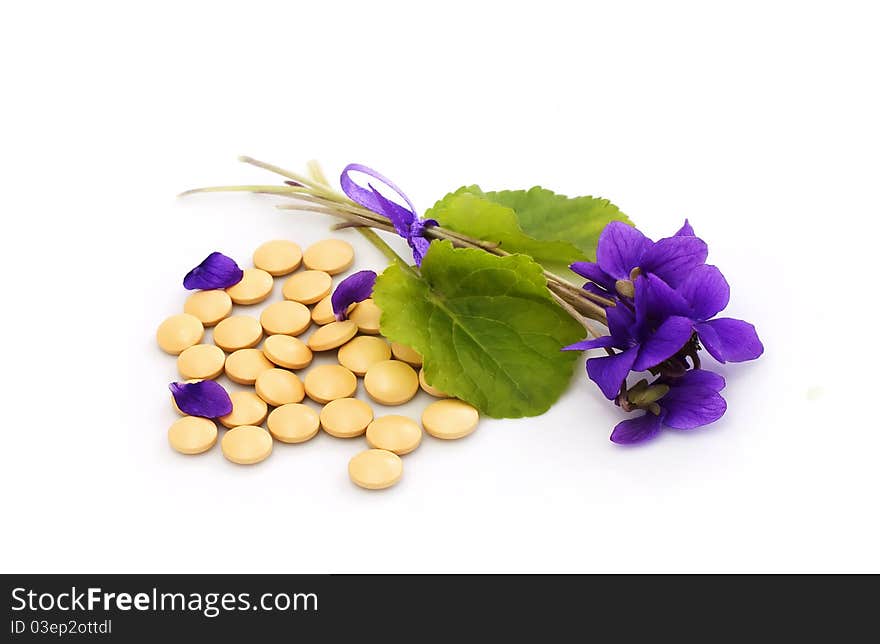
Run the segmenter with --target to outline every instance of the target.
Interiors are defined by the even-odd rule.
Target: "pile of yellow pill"
[[[264,243],[253,254],[253,267],[244,269],[241,281],[225,289],[195,291],[184,300],[182,313],[172,315],[159,324],[156,336],[160,349],[176,357],[179,378],[188,382],[224,378],[240,387],[225,384],[232,403],[232,412],[216,419],[227,431],[220,437],[216,420],[186,415],[174,422],[168,430],[168,442],[179,454],[207,453],[218,441],[224,458],[234,463],[248,465],[261,462],[272,454],[274,441],[295,445],[312,439],[321,431],[338,439],[364,438],[368,448],[352,457],[347,467],[351,481],[365,489],[385,489],[397,483],[403,475],[403,457],[421,445],[423,433],[444,440],[463,438],[474,431],[480,418],[477,410],[465,402],[451,398],[427,382],[420,354],[409,347],[388,341],[380,335],[381,311],[370,298],[357,304],[348,312],[348,320],[336,321],[331,301],[334,278],[354,266],[354,248],[342,239],[326,239],[303,249],[291,240],[275,240]],[[355,397],[361,379],[367,399],[380,406],[397,406],[411,401],[420,390],[437,399],[426,406],[419,421],[399,414],[377,415],[371,403]],[[276,278],[283,278],[281,290],[284,299],[267,304],[257,313],[247,308],[267,301],[274,291]],[[311,364],[316,355],[336,353],[336,363]]]

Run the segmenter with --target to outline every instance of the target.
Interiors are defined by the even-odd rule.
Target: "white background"
[[[16,3],[5,8],[0,33],[3,91],[0,147],[3,295],[0,571],[880,571],[877,461],[880,455],[876,384],[878,180],[880,169],[877,13],[870,2],[625,3],[287,2],[270,3]],[[297,169],[317,157],[333,175],[350,160],[365,163],[394,178],[422,209],[464,182],[497,189],[542,185],[564,193],[611,197],[651,237],[672,234],[688,216],[734,288],[728,314],[754,321],[768,350],[761,361],[724,367],[729,413],[712,427],[688,433],[668,431],[651,443],[631,450],[609,443],[610,429],[623,417],[578,370],[569,391],[549,413],[531,420],[483,421],[473,437],[448,444],[428,438],[406,461],[402,483],[383,493],[362,492],[347,479],[347,460],[365,444],[322,436],[303,446],[278,445],[268,461],[250,468],[226,463],[218,448],[198,458],[178,455],[166,445],[166,428],[175,419],[165,385],[176,376],[174,360],[155,347],[155,327],[182,307],[181,276],[211,250],[222,250],[246,263],[260,241],[286,236],[306,245],[327,235],[328,219],[276,212],[270,200],[240,194],[175,199],[187,187],[273,179],[235,161],[243,153]],[[353,233],[346,234],[358,250],[358,268],[383,268],[380,256]],[[428,400],[420,396],[405,409],[416,415]]]

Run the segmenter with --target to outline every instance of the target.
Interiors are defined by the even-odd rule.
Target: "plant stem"
[[[357,227],[358,232],[372,244],[388,259],[393,263],[397,263],[400,267],[407,271],[414,276],[418,276],[416,270],[411,266],[392,249],[375,231],[368,227]]]

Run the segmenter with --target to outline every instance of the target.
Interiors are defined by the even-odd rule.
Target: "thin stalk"
[[[357,230],[363,236],[381,252],[387,258],[393,263],[397,263],[400,267],[414,276],[418,276],[418,274],[412,266],[411,266],[392,249],[372,228],[362,227]]]

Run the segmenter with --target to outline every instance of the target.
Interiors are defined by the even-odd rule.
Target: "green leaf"
[[[607,200],[588,196],[570,198],[539,187],[528,190],[491,192],[483,193],[478,186],[467,186],[445,196],[427,212],[425,216],[437,219],[441,225],[457,232],[483,240],[500,242],[503,249],[512,252],[527,254],[550,271],[568,277],[575,275],[568,270],[568,265],[576,261],[594,261],[599,234],[609,222],[615,220],[632,223],[618,208]]]
[[[599,235],[606,225],[612,221],[620,221],[632,225],[628,217],[607,199],[585,196],[570,198],[537,186],[527,190],[490,192],[484,193],[486,198],[515,210],[521,229],[530,236],[540,240],[567,240],[579,249],[588,261],[594,261]]]
[[[480,250],[455,248],[447,241],[433,241],[421,265],[420,274],[399,264],[392,264],[378,277],[372,297],[382,310],[381,331],[390,339],[413,347],[423,355],[426,380],[447,393],[473,404],[484,414],[494,417],[534,416],[545,412],[558,398],[569,383],[576,353],[560,351],[562,347],[583,338],[584,330],[551,297],[539,265],[524,255],[498,257]]]

